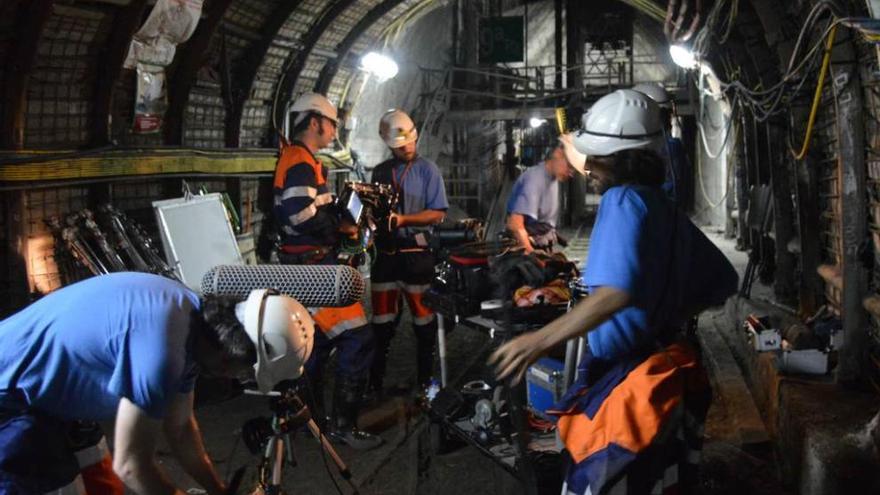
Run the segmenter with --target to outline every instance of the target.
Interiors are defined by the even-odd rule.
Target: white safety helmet
[[[578,151],[575,147],[573,141],[574,133],[567,133],[559,136],[558,138],[563,150],[565,157],[568,162],[576,171],[582,175],[585,175],[585,169],[586,155]]]
[[[337,108],[323,95],[316,93],[302,93],[294,102],[289,111],[298,113],[294,122],[294,126],[298,124],[310,113],[315,113],[329,119],[335,123],[338,123],[338,115]]]
[[[312,352],[314,335],[314,323],[309,313],[303,305],[291,297],[280,295],[272,289],[259,289],[251,291],[246,301],[237,305],[236,310],[247,334],[256,347],[257,361],[254,366],[256,383],[261,392],[269,393],[279,381],[298,378],[302,374],[304,365]]]
[[[652,82],[650,83],[640,83],[632,87],[632,90],[637,91],[646,95],[658,104],[661,108],[665,107],[671,103],[671,99],[669,93],[660,83]]]
[[[418,132],[414,123],[407,113],[397,109],[390,109],[380,118],[379,134],[388,147],[393,148],[398,148],[416,141],[418,137]]]
[[[629,149],[649,149],[657,151],[662,149],[663,139],[663,131],[659,106],[645,94],[627,89],[620,89],[601,98],[582,116],[582,129],[575,134],[573,141],[578,152],[586,155],[605,156]]]

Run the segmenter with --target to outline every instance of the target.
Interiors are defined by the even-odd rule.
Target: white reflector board
[[[183,283],[198,293],[203,275],[214,266],[232,264],[243,264],[235,235],[229,221],[219,192],[205,195],[152,202],[154,208],[166,258]]]

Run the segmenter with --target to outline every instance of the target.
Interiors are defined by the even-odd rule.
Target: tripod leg
[[[310,419],[307,424],[309,429],[313,435],[319,442],[324,450],[328,453],[336,466],[341,476],[349,485],[353,489],[353,494],[357,495],[359,492],[357,488],[351,480],[351,472],[333,447],[331,443],[320,430],[314,421],[315,420]]]
[[[282,479],[282,469],[284,458],[284,442],[283,437],[278,436],[273,439],[274,445],[274,450],[273,467],[271,483],[272,487],[280,487]]]
[[[333,461],[336,465],[342,477],[347,480],[351,478],[351,472],[340,457],[324,434],[320,430],[317,426],[314,420],[310,419],[307,425],[309,429],[322,446],[324,450],[328,453]]]

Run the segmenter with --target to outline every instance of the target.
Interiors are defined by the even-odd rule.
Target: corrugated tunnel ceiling
[[[332,100],[341,101],[344,92],[361,76],[356,69],[360,56],[373,48],[382,46],[405,26],[444,2],[432,0],[204,0],[200,22],[190,39],[178,46],[173,62],[167,69],[168,106],[163,134],[133,134],[130,129],[135,83],[132,71],[121,70],[130,41],[156,2],[144,0],[6,0],[0,4],[0,59],[6,61],[3,80],[4,102],[2,109],[4,130],[16,129],[4,137],[3,149],[57,149],[116,144],[149,146],[165,144],[201,147],[266,147],[271,141],[272,108],[276,95],[293,95],[313,90],[327,93]]]

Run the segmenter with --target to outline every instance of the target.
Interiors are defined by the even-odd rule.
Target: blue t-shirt
[[[440,169],[432,162],[420,156],[413,161],[411,166],[406,171],[406,163],[394,158],[377,165],[372,174],[372,180],[379,183],[390,184],[398,190],[400,194],[398,206],[398,213],[407,214],[417,213],[426,210],[447,210],[449,206]],[[410,237],[419,232],[430,232],[434,229],[430,226],[421,226],[417,227],[407,227],[397,230],[397,236],[402,237]]]
[[[699,308],[723,304],[727,297],[736,292],[738,277],[733,267],[723,254],[688,218],[677,209],[660,188],[640,186],[617,186],[603,193],[592,234],[588,256],[583,273],[583,283],[592,289],[602,286],[609,286],[628,292],[632,304],[617,313],[587,335],[592,354],[598,358],[608,360],[651,347],[662,332],[682,327],[689,308]]]
[[[535,222],[545,223],[555,228],[557,223],[559,211],[559,183],[547,170],[543,162],[527,169],[517,180],[514,185],[507,204],[507,214],[516,213],[524,216],[527,224]]]
[[[156,419],[163,417],[170,401],[177,394],[192,391],[197,371],[189,339],[191,314],[200,308],[198,296],[182,284],[157,275],[138,273],[115,273],[85,280],[51,293],[0,323],[0,405],[35,409],[63,419],[104,420],[114,418],[121,397],[125,397]]]

